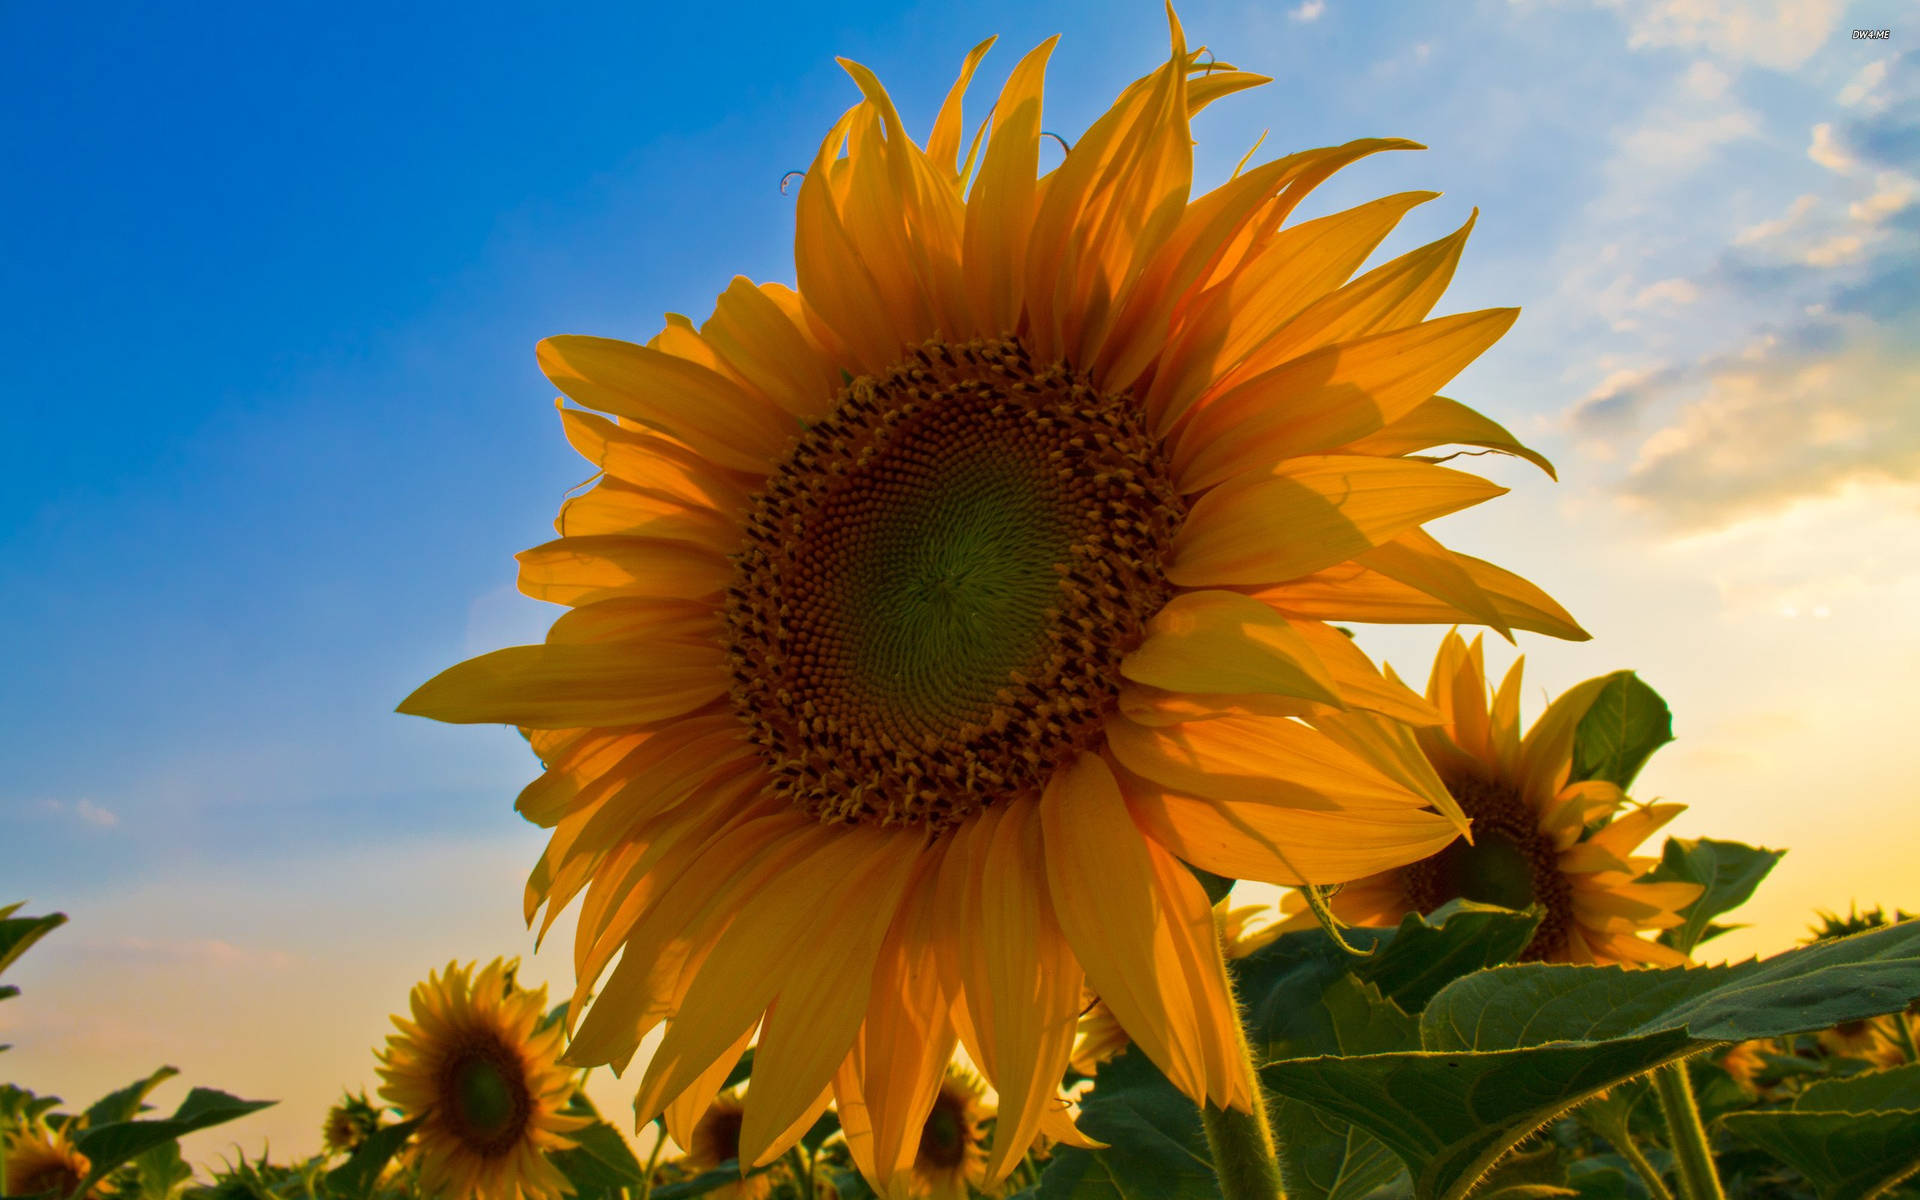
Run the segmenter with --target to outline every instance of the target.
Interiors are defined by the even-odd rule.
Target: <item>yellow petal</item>
[[[1196,405],[1174,440],[1173,465],[1183,491],[1196,492],[1244,472],[1260,469],[1296,456],[1326,452],[1374,431],[1408,412],[1465,368],[1509,328],[1518,310],[1496,309],[1447,317],[1322,348],[1272,368]]]
[[[1255,596],[1289,616],[1327,620],[1391,624],[1476,623],[1472,613],[1367,567],[1355,560],[1255,592]],[[1581,642],[1590,637],[1557,602],[1519,576],[1479,559],[1448,550],[1451,560],[1461,566],[1491,601],[1501,621],[1511,629],[1532,631]]]
[[[1522,795],[1543,810],[1564,785],[1570,769],[1573,741],[1578,724],[1590,708],[1607,681],[1606,676],[1576,684],[1549,705],[1525,736],[1521,746],[1519,783]]]
[[[1507,491],[1476,476],[1404,460],[1319,456],[1287,461],[1268,473],[1238,477],[1199,497],[1175,540],[1167,579],[1181,587],[1278,583],[1341,563],[1424,522],[1499,495]]]
[[[1013,330],[1019,321],[1024,293],[1021,271],[1034,215],[1045,67],[1058,36],[1043,42],[1020,61],[1003,87],[992,113],[992,132],[965,212],[963,242],[964,275],[976,328],[992,331]]]
[[[1157,375],[1147,408],[1158,420],[1154,431],[1164,435],[1209,386],[1245,360],[1271,335],[1312,303],[1344,283],[1411,208],[1438,195],[1431,192],[1408,192],[1385,197],[1278,232],[1236,272],[1208,290],[1187,314],[1179,350],[1163,368],[1170,370],[1164,384]]]
[[[1381,771],[1375,764],[1298,721],[1268,717],[1225,717],[1169,727],[1147,728],[1117,716],[1107,722],[1108,748],[1115,760],[1129,771],[1169,788],[1215,798],[1322,811],[1363,811],[1396,813],[1427,804],[1427,799]]]
[[[621,535],[596,535],[561,538],[519,553],[519,590],[533,598],[576,607],[616,598],[696,599],[719,594],[732,577],[732,565],[720,554],[688,542]]]
[[[1431,725],[1440,723],[1440,714],[1418,694],[1372,662],[1352,638],[1327,623],[1289,618],[1295,630],[1312,649],[1331,675],[1339,694],[1347,706],[1379,714],[1410,725]]]
[[[722,695],[729,683],[720,647],[669,641],[649,648],[645,654],[610,654],[602,647],[557,644],[511,647],[465,661],[435,676],[400,704],[398,711],[456,723],[503,723],[534,727],[558,728],[639,724],[685,713]]]
[[[800,431],[797,423],[774,406],[741,390],[724,376],[688,360],[651,348],[605,338],[566,335],[543,340],[537,349],[541,368],[557,388],[580,404],[631,419],[662,430],[722,467],[764,475]]]
[[[686,542],[723,556],[736,551],[740,541],[738,524],[712,509],[689,506],[661,492],[640,488],[618,479],[604,477],[588,491],[563,502],[554,523],[556,532],[564,537],[609,534],[631,535]]]
[[[728,1051],[715,1059],[713,1065],[688,1088],[667,1105],[663,1114],[668,1134],[682,1147],[691,1146],[695,1126],[717,1097],[726,1079],[752,1040],[756,1030],[748,1029]]]
[[[567,439],[579,453],[610,476],[633,485],[662,492],[686,504],[705,507],[735,518],[744,511],[757,477],[716,466],[681,443],[662,435],[624,427],[595,414],[557,404]]]
[[[1151,855],[1157,850],[1134,825],[1111,772],[1098,755],[1088,754],[1050,778],[1041,801],[1049,888],[1062,929],[1087,974],[1087,982],[1114,1013],[1131,1037],[1185,1094],[1198,1101],[1210,1097],[1223,1106],[1246,1091],[1241,1083],[1224,976],[1219,967],[1211,909],[1189,874],[1189,890],[1165,891]]]
[[[828,1087],[836,1067],[844,1059],[866,1016],[870,994],[850,981],[872,980],[883,940],[897,915],[902,892],[919,865],[918,850],[925,840],[918,831],[886,831],[864,828],[839,830],[842,840],[861,843],[845,890],[785,891],[782,903],[803,913],[797,926],[770,920],[766,938],[791,937],[801,945],[784,971],[764,1024],[740,1137],[741,1159],[759,1165],[782,1153],[806,1131],[793,1127],[815,1097]],[[747,914],[728,931],[728,940],[743,946],[741,959],[725,959],[726,945],[717,948],[706,969],[721,971],[730,961],[741,970],[777,970],[770,959],[748,957],[747,942],[761,931],[746,922]],[[831,937],[809,937],[810,929],[832,930]]]
[[[1168,690],[1201,693],[1274,693],[1339,706],[1342,700],[1333,679],[1310,646],[1285,619],[1260,602],[1242,594],[1223,591],[1201,591],[1177,595],[1149,621],[1145,641],[1121,662],[1121,674],[1141,683]]]
[[[1493,627],[1511,641],[1511,631],[1496,602],[1457,558],[1423,529],[1414,529],[1357,556],[1355,562],[1438,599],[1471,617],[1472,623]]]
[[[1472,409],[1446,397],[1434,395],[1383,428],[1346,446],[1342,452],[1396,457],[1444,445],[1472,446],[1524,458],[1556,480],[1558,476],[1549,460],[1519,442],[1504,427]]]
[[[547,642],[569,644],[670,641],[680,641],[698,644],[719,644],[725,627],[721,612],[713,603],[657,598],[616,598],[567,610],[549,627]]]
[[[978,65],[997,39],[989,36],[971,50],[964,61],[957,79],[950,89],[937,116],[927,144],[927,157],[934,165],[947,171],[957,186],[962,181],[957,169],[959,143],[963,129],[963,99]]]
[[[824,415],[842,384],[837,364],[811,334],[804,320],[795,321],[780,301],[785,298],[800,299],[779,284],[757,285],[737,275],[718,299],[713,314],[701,327],[701,336],[714,346],[732,367],[772,403],[797,420],[814,421]]]
[[[1459,834],[1446,817],[1434,812],[1409,808],[1394,812],[1317,811],[1255,800],[1211,799],[1155,785],[1138,777],[1122,776],[1123,790],[1135,819],[1152,838],[1190,864],[1215,873],[1279,885],[1342,883],[1415,862],[1440,851]]]

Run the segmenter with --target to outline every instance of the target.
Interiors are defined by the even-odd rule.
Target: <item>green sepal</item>
[[[366,1196],[388,1163],[422,1122],[423,1117],[380,1126],[371,1132],[354,1151],[346,1162],[328,1172],[325,1178],[329,1195],[353,1198]]]
[[[1690,839],[1667,838],[1660,864],[1643,878],[1648,882],[1691,882],[1703,887],[1702,895],[1680,911],[1684,923],[1662,931],[1658,941],[1689,955],[1696,946],[1731,927],[1714,925],[1714,919],[1745,903],[1787,851],[1758,848],[1739,843],[1706,838]]]

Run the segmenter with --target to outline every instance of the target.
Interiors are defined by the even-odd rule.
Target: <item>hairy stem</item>
[[[1623,1135],[1613,1146],[1628,1161],[1642,1181],[1652,1200],[1674,1200],[1661,1175],[1629,1135]]]
[[[1229,972],[1229,998],[1235,1009],[1234,1030],[1239,1054],[1252,1080],[1251,1111],[1218,1108],[1209,1102],[1201,1104],[1201,1116],[1214,1167],[1224,1200],[1284,1200],[1282,1179],[1278,1163],[1277,1148],[1255,1062],[1244,1029],[1244,1022],[1237,995],[1233,991]],[[1224,942],[1215,938],[1223,972],[1227,969]]]
[[[1653,1071],[1653,1081],[1669,1131],[1681,1193],[1685,1200],[1726,1200],[1699,1115],[1684,1061],[1675,1061]]]

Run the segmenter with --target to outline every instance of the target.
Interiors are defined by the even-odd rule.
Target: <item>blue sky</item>
[[[517,919],[519,877],[542,841],[510,811],[532,759],[507,731],[440,727],[391,713],[416,683],[465,655],[538,636],[550,614],[512,593],[512,552],[548,538],[556,503],[588,470],[563,444],[532,345],[552,332],[647,338],[670,310],[701,318],[733,274],[791,282],[792,200],[777,188],[856,94],[833,55],[865,61],[888,83],[913,129],[925,130],[965,50],[994,32],[982,96],[1031,44],[1064,33],[1049,76],[1047,125],[1070,139],[1166,49],[1157,5],[734,6],[716,15],[605,5],[538,14],[503,6],[196,6],[190,19],[154,6],[0,7],[0,143],[7,147],[0,337],[9,365],[0,413],[0,621],[6,626],[0,891],[76,917],[18,970],[26,995],[0,1009],[10,1075],[79,1100],[169,1060],[200,1081],[289,1099],[261,1122],[287,1150],[306,1149],[327,1096],[372,1077],[365,1049],[429,964],[531,949]],[[1181,9],[1190,38],[1277,82],[1212,108],[1196,128],[1198,176],[1215,182],[1267,128],[1266,156],[1361,136],[1411,136],[1432,149],[1370,160],[1321,190],[1306,216],[1409,187],[1442,190],[1387,243],[1396,254],[1482,214],[1446,307],[1524,306],[1522,321],[1454,390],[1553,456],[1563,482],[1475,459],[1515,494],[1444,526],[1448,541],[1538,579],[1599,636],[1585,647],[1526,641],[1531,676],[1547,689],[1633,666],[1674,700],[1682,739],[1649,769],[1648,787],[1694,806],[1681,829],[1795,847],[1741,950],[1784,945],[1811,904],[1920,903],[1907,865],[1860,861],[1859,848],[1891,822],[1911,841],[1904,690],[1920,661],[1911,615],[1920,601],[1920,320],[1920,64],[1892,4],[1482,1],[1463,6],[1195,3]],[[1388,629],[1362,640],[1405,672],[1423,674],[1439,631]],[[87,995],[155,995],[156,1015],[129,1023]],[[298,1053],[279,1046],[265,1011],[314,1023]],[[1893,41],[1853,40],[1854,27],[1893,27]],[[559,945],[539,973],[566,975]]]

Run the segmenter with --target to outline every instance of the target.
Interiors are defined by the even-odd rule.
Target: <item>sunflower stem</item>
[[[1669,1131],[1681,1193],[1685,1200],[1726,1200],[1700,1118],[1684,1061],[1675,1061],[1653,1071],[1653,1081]]]
[[[1636,1142],[1629,1136],[1624,1136],[1620,1142],[1615,1143],[1615,1147],[1634,1169],[1653,1200],[1675,1200],[1660,1173],[1647,1158]]]
[[[814,1200],[814,1181],[809,1162],[797,1143],[788,1152],[789,1168],[795,1178],[797,1186],[804,1189],[801,1193],[802,1200]]]
[[[1904,1012],[1892,1014],[1888,1019],[1892,1025],[1896,1041],[1902,1051],[1905,1062],[1910,1063],[1920,1062],[1920,1048],[1917,1048],[1911,1029]]]
[[[653,1123],[656,1128],[656,1138],[648,1158],[643,1178],[639,1187],[638,1200],[650,1200],[654,1182],[654,1172],[667,1139],[667,1133],[663,1122],[656,1118]]]
[[[1246,1113],[1234,1108],[1221,1109],[1206,1101],[1200,1105],[1202,1123],[1224,1200],[1285,1200],[1275,1138],[1257,1068],[1246,1033],[1239,998],[1232,984],[1224,939],[1216,937],[1216,950],[1228,982],[1228,997],[1235,1011],[1233,1025],[1239,1056],[1251,1081],[1251,1108]]]

